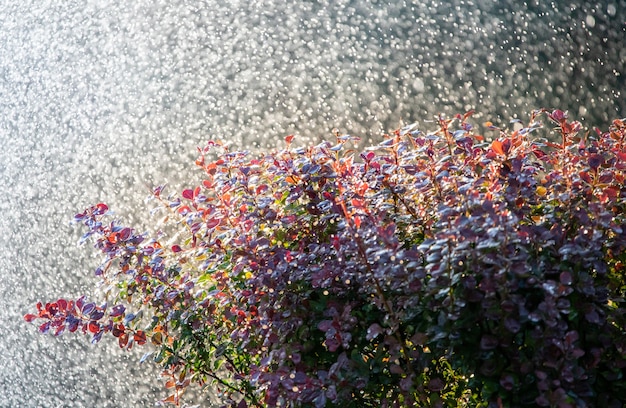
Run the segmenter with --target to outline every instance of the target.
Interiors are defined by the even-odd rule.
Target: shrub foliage
[[[106,204],[97,204],[74,217],[88,228],[83,240],[92,240],[105,257],[96,274],[104,286],[103,305],[82,298],[37,304],[37,312],[25,316],[26,321],[38,321],[40,333],[84,332],[97,342],[105,332],[114,336],[123,348],[145,344],[154,353],[145,355],[162,367],[170,395],[162,401],[179,405],[183,391],[192,383],[217,386],[229,407],[305,406],[310,407],[484,407],[543,406],[548,407],[621,406],[626,403],[626,323],[625,310],[626,232],[626,123],[616,119],[606,131],[582,135],[580,122],[569,121],[565,111],[533,111],[526,127],[516,120],[512,131],[485,124],[495,139],[486,142],[470,122],[472,111],[452,118],[437,117],[435,129],[427,134],[412,125],[386,136],[383,142],[359,154],[348,147],[358,138],[337,134],[335,143],[325,142],[311,148],[293,148],[290,135],[283,150],[262,155],[231,151],[218,142],[209,142],[195,163],[204,170],[202,184],[167,197],[162,186],[153,189],[154,212],[165,211],[169,230],[151,238],[113,220]],[[542,118],[552,125],[552,130],[543,129]]]

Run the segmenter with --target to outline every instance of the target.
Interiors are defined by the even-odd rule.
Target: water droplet
[[[616,15],[617,10],[615,5],[613,4],[609,4],[607,7],[607,14],[612,17]]]
[[[415,78],[413,81],[412,85],[414,90],[419,93],[423,92],[425,88],[424,81],[420,78]]]

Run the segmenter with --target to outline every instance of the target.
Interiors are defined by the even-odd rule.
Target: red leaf
[[[610,186],[606,188],[605,188],[600,196],[601,201],[603,202],[612,201],[616,200],[619,195],[619,187]]]
[[[555,109],[550,115],[549,113],[549,117],[556,122],[564,122],[567,117],[567,113],[562,111],[558,109]]]
[[[189,189],[185,189],[184,191],[183,189],[182,196],[185,198],[190,200],[193,199],[193,190]]]
[[[32,314],[27,314],[25,315],[24,316],[24,320],[30,323],[30,322],[34,321],[37,317],[36,315]]]
[[[122,336],[125,332],[125,328],[124,325],[120,324],[116,324],[111,331],[111,333],[114,337],[118,337]]]
[[[462,120],[464,121],[475,113],[475,110],[471,109],[473,110],[470,110],[463,115]]]
[[[96,334],[100,329],[100,325],[97,322],[93,321],[90,321],[88,325],[88,328],[89,332]]]
[[[289,135],[285,137],[285,140],[288,145],[291,144],[294,138],[294,135]]]
[[[177,253],[182,251],[182,248],[178,245],[173,245],[171,248],[174,253]]]
[[[93,214],[96,215],[101,215],[107,212],[109,208],[108,207],[107,205],[103,203],[99,203],[94,207]]]
[[[145,332],[138,330],[134,335],[134,340],[137,344],[142,345],[146,343],[146,341],[147,341]]]
[[[49,331],[50,325],[51,323],[49,322],[47,322],[40,325],[39,330],[40,333],[45,334]]]
[[[119,346],[121,348],[123,348],[128,344],[129,336],[127,333],[125,333],[121,335],[120,336],[118,340]]]
[[[598,181],[603,184],[608,184],[612,182],[614,178],[614,174],[612,172],[608,171],[602,173],[599,178]]]
[[[538,159],[540,159],[546,156],[546,153],[539,149],[540,148],[535,147],[534,146],[532,151]]]
[[[588,172],[584,171],[581,171],[579,174],[579,175],[581,178],[581,179],[590,184],[592,183],[592,179]]]
[[[550,147],[558,149],[563,149],[563,146],[561,144],[557,144],[552,142],[547,141],[545,144]]]
[[[371,161],[375,156],[375,153],[371,151],[367,153],[367,154],[363,153],[362,152],[361,157],[367,162]]]
[[[212,218],[207,221],[207,228],[210,229],[217,227],[220,223],[220,219],[216,218]]]

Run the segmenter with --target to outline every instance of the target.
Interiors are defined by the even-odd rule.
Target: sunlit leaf
[[[138,345],[142,345],[146,343],[146,341],[147,341],[145,332],[138,330],[134,335],[133,337],[136,344],[137,343]]]
[[[494,140],[491,145],[491,149],[497,153],[501,155],[506,155],[506,154],[503,147],[503,143],[497,140]]]
[[[154,352],[152,351],[145,353],[141,358],[139,362],[142,363],[143,363],[149,359],[149,358],[153,356]]]
[[[25,314],[24,316],[24,320],[30,323],[30,322],[34,321],[37,317],[36,315],[32,314]]]
[[[90,321],[88,324],[88,331],[95,334],[96,333],[100,331],[100,325],[95,321]]]
[[[193,198],[193,190],[189,189],[184,189],[182,193],[183,198],[185,198],[189,200],[192,200]]]
[[[109,314],[110,317],[117,317],[123,315],[125,311],[125,306],[121,305],[115,305],[111,310],[111,311]]]

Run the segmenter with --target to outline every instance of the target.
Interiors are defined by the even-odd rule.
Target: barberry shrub
[[[485,124],[496,135],[491,142],[474,131],[470,112],[450,119],[438,117],[436,129],[425,134],[412,125],[385,137],[383,142],[358,154],[348,148],[357,138],[336,134],[336,143],[325,142],[310,148],[293,148],[291,135],[284,150],[262,155],[231,151],[215,141],[202,148],[196,164],[204,170],[201,184],[166,198],[162,185],[153,190],[154,211],[165,211],[168,228],[151,238],[113,220],[106,204],[97,204],[74,217],[88,228],[86,235],[105,256],[96,274],[105,289],[101,302],[62,299],[37,306],[37,313],[25,315],[26,321],[39,321],[39,332],[59,335],[65,331],[89,333],[96,343],[105,332],[114,336],[123,348],[145,344],[154,354],[150,357],[162,367],[170,395],[162,401],[180,405],[182,392],[192,383],[216,387],[229,407],[510,407],[517,406],[572,407],[622,407],[626,402],[626,319],[625,315],[626,265],[626,123],[615,119],[607,131],[581,135],[581,125],[560,110],[532,112],[527,126],[516,122],[512,131]],[[555,127],[545,130],[542,117]]]

